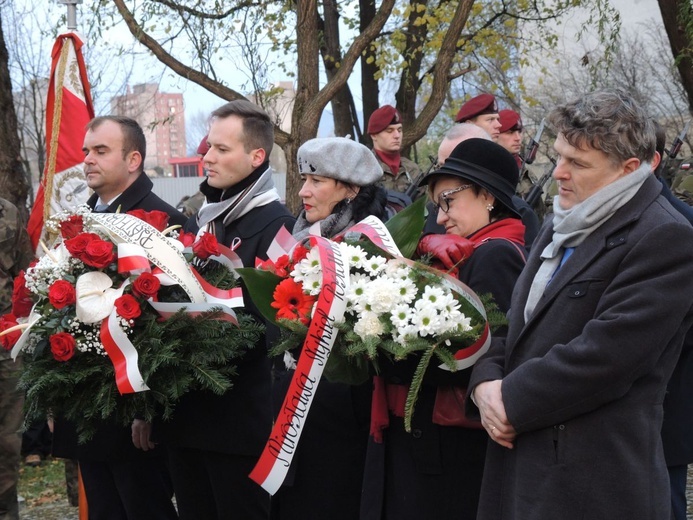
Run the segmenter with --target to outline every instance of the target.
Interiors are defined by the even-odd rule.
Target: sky
[[[130,82],[131,85],[152,80],[160,80],[160,90],[166,92],[183,92],[186,110],[186,118],[189,120],[200,111],[207,114],[225,102],[221,99],[195,84],[165,69],[161,63],[153,57],[148,55],[148,51],[136,42],[122,22],[120,26],[105,32],[103,41],[105,45],[121,43],[131,46],[142,54],[137,58],[137,66]],[[657,0],[611,0],[612,4],[620,10],[624,28],[632,28],[644,23],[662,23]],[[242,91],[242,84],[248,79],[237,73],[236,67],[230,67],[225,79],[231,88]],[[564,40],[569,46],[576,30],[582,23],[581,17],[577,15],[564,25]],[[48,20],[57,19],[58,15],[66,12],[68,8],[53,1],[40,4],[49,11]],[[268,74],[270,82],[287,81],[280,69],[276,68]],[[111,95],[105,94],[102,99],[97,100],[97,111],[103,112],[108,110],[107,102]],[[85,17],[86,8],[83,4],[77,6],[77,18],[78,30]],[[17,5],[32,8],[36,5],[32,0],[13,0]],[[351,81],[360,82],[358,65],[354,70]],[[122,80],[112,79],[111,84],[122,85]],[[43,44],[50,53],[52,41]],[[387,102],[392,103],[392,99],[380,99],[383,103]],[[51,56],[47,56],[46,62],[49,66]],[[385,88],[382,96],[387,96],[388,92]],[[119,72],[113,71],[115,79]],[[358,88],[353,91],[358,96]],[[116,58],[111,63],[118,63]]]

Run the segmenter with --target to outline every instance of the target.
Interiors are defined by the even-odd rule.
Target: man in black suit
[[[180,518],[194,520],[202,519],[209,520],[232,518],[251,520],[269,518],[269,495],[248,477],[270,435],[272,423],[271,388],[271,363],[265,348],[270,339],[264,339],[241,360],[231,390],[220,396],[207,392],[191,392],[181,399],[171,421],[162,422],[163,437],[169,452],[169,462]],[[236,100],[222,106],[212,113],[210,129],[207,139],[209,149],[203,158],[207,176],[200,188],[206,199],[196,216],[192,217],[186,226],[189,231],[214,233],[220,243],[228,246],[233,245],[244,266],[254,266],[256,258],[267,259],[267,250],[282,225],[292,230],[294,219],[282,204],[273,183],[269,157],[273,144],[273,125],[268,115],[257,106],[245,100]],[[244,310],[259,316],[246,293]],[[278,332],[268,327],[267,338]]]
[[[90,442],[78,444],[73,426],[58,418],[55,424],[53,453],[57,456],[78,459],[88,503],[90,520],[170,520],[178,517],[172,502],[172,487],[166,464],[165,452],[150,440],[151,424],[137,420],[130,429],[104,421]],[[88,123],[83,145],[85,170],[88,186],[95,191],[88,201],[88,205],[97,212],[125,212],[136,209],[165,211],[170,217],[169,223],[183,225],[187,219],[181,213],[152,193],[153,182],[143,173],[143,165],[146,154],[146,140],[142,129],[136,121],[126,117],[106,116],[96,118]]]

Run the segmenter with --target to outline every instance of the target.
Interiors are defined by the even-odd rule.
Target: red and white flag
[[[83,43],[79,36],[72,31],[59,35],[53,47],[51,72],[46,105],[46,164],[44,173],[28,223],[28,231],[36,251],[40,238],[49,243],[54,237],[47,236],[44,223],[50,216],[61,211],[74,208],[86,202],[89,196],[83,165],[84,155],[82,151],[86,125],[94,116],[89,83],[81,50]]]

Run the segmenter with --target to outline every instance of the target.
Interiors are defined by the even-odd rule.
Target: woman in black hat
[[[431,518],[475,519],[488,437],[481,424],[465,420],[463,410],[464,394],[472,368],[450,372],[432,366],[426,374],[413,417],[411,433],[405,432],[403,422],[403,401],[396,396],[405,396],[414,368],[405,362],[384,371],[390,412],[389,426],[384,433],[382,446],[370,443],[361,520],[401,520]],[[437,209],[437,222],[445,228],[446,235],[429,235],[420,240],[419,253],[429,254],[440,268],[454,274],[479,295],[490,294],[502,312],[507,312],[514,284],[524,265],[524,227],[511,199],[517,182],[518,170],[514,158],[504,148],[489,140],[474,138],[460,142],[442,166],[421,180]],[[379,453],[381,464],[375,462]]]

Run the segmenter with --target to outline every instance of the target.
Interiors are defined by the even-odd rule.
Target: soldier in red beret
[[[373,142],[373,151],[383,170],[382,186],[386,189],[404,193],[420,175],[420,170],[417,164],[407,158],[400,155],[402,140],[402,124],[401,116],[395,107],[388,105],[384,105],[372,113],[368,122],[367,131]]]
[[[499,131],[500,133],[498,137],[497,142],[512,154],[518,162],[518,168],[521,164],[520,151],[521,147],[523,126],[520,114],[512,110],[507,109],[499,111],[499,121],[501,125]]]
[[[466,122],[474,124],[486,130],[493,140],[496,141],[499,135],[501,125],[499,119],[498,106],[495,97],[490,94],[484,93],[472,98],[462,105],[454,121],[458,123]]]

